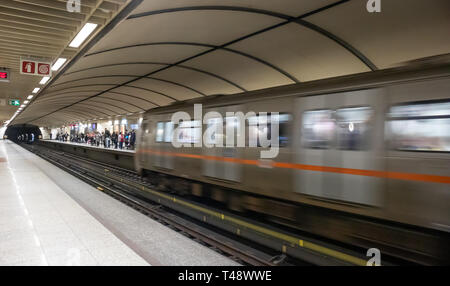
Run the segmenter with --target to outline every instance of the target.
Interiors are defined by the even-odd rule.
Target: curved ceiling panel
[[[74,86],[87,85],[97,84],[102,85],[104,84],[119,85],[131,80],[137,78],[137,76],[113,75],[103,76],[85,77],[78,79],[71,80],[62,82],[66,79],[61,79],[49,88],[48,91],[52,91],[54,89],[69,88]]]
[[[179,83],[187,86],[188,85],[197,90],[205,94],[211,95],[214,94],[231,94],[241,92],[245,90],[235,83],[225,78],[215,74],[207,72],[177,66],[172,68],[162,71],[153,75],[152,77],[167,80],[172,80]]]
[[[92,115],[94,114],[96,115],[92,117],[99,117],[97,116],[103,117],[107,117],[115,115],[114,112],[110,111],[111,110],[106,110],[102,108],[94,106],[87,106],[83,104],[76,104],[78,105],[74,105],[70,106],[63,111],[62,112],[67,111],[65,110],[72,111],[73,111],[81,113],[87,113]]]
[[[52,89],[48,89],[53,93],[58,93],[70,91],[70,92],[83,91],[89,91],[98,89],[101,91],[100,92],[110,88],[112,88],[116,86],[115,84],[83,84],[85,85],[79,84],[81,85],[76,85],[69,87],[65,88],[63,87],[59,87]]]
[[[250,58],[223,50],[217,50],[201,57],[196,58],[184,63],[184,65],[204,70],[207,70],[222,77],[227,78],[248,90],[252,90],[295,83],[291,79],[276,69],[266,64]]]
[[[131,86],[127,85],[129,86],[122,86],[113,90],[113,92],[116,92],[123,93],[135,96],[143,99],[148,101],[152,103],[156,106],[161,106],[169,104],[177,100],[168,96],[169,95],[159,93],[152,90],[146,89],[141,87],[137,87]]]
[[[450,49],[450,1],[444,0],[423,1],[419,0],[403,0],[399,1],[383,1],[381,13],[367,13],[365,1],[350,1],[340,6],[306,18],[309,21],[345,39],[369,58],[380,68],[386,68],[398,65],[404,62],[424,57],[449,53]]]
[[[94,102],[102,104],[106,106],[111,106],[119,108],[121,108],[129,113],[133,113],[147,110],[143,108],[142,107],[128,101],[128,102],[117,98],[107,97],[97,97],[88,101],[89,102]]]
[[[73,100],[71,101],[81,98],[92,96],[99,92],[95,91],[91,91],[73,92],[66,92],[62,91],[58,93],[46,94],[46,95],[39,98],[35,101],[35,104],[38,104],[54,100],[62,99]]]
[[[187,6],[205,6],[222,5],[226,7],[243,7],[277,12],[287,14],[291,16],[297,16],[335,2],[334,0],[283,0],[283,2],[271,0],[249,0],[245,1],[239,0],[229,0],[225,1],[209,0],[195,0],[191,1],[181,0],[172,0],[168,1],[145,1],[133,11],[133,14],[145,13],[145,12],[186,7]]]
[[[46,101],[36,102],[36,104],[32,106],[35,108],[32,110],[36,110],[39,108],[45,107],[50,104],[55,107],[55,106],[60,105],[65,105],[73,103],[74,100],[69,98],[70,99],[64,98],[58,98],[49,100]]]
[[[156,92],[162,93],[172,98],[180,101],[197,97],[205,96],[206,95],[192,88],[173,81],[169,81],[153,78],[144,78],[130,84],[129,86],[141,87],[142,88],[150,89]]]
[[[145,110],[159,106],[153,102],[148,100],[148,99],[135,95],[125,93],[121,92],[117,92],[113,91],[115,92],[109,92],[95,98],[100,99],[106,98],[109,99],[119,100],[122,102],[127,102],[132,105],[140,107],[144,110]]]
[[[155,64],[147,63],[144,62],[140,63],[128,63],[105,65],[100,66],[92,67],[88,69],[80,70],[70,73],[65,74],[60,78],[64,81],[68,81],[75,80],[81,78],[99,76],[116,75],[120,74],[125,75],[136,75],[141,76],[161,68],[168,65]]]
[[[92,88],[92,89],[80,91],[75,90],[71,90],[67,91],[65,90],[61,91],[47,92],[38,98],[36,101],[47,98],[55,96],[60,96],[60,95],[64,96],[66,95],[71,96],[69,95],[85,94],[89,94],[93,95],[97,93],[102,91],[102,89],[94,88]]]
[[[111,113],[115,115],[126,114],[131,113],[133,112],[121,106],[118,106],[114,104],[104,104],[91,100],[87,100],[87,101],[80,103],[79,103],[75,106],[80,107],[87,107],[92,108],[99,109],[106,112]]]
[[[365,64],[343,47],[320,34],[312,30],[294,23],[291,23],[284,26],[242,41],[229,47],[258,57],[277,66],[290,74],[301,82],[330,77],[368,71],[370,70]]]
[[[198,46],[188,46],[182,49],[175,45],[158,45],[156,46],[145,46],[129,47],[90,55],[89,54],[81,59],[72,67],[67,71],[72,72],[82,69],[98,66],[105,65],[105,63],[111,64],[135,62],[174,63],[180,60],[207,50],[209,48]]]
[[[187,42],[219,45],[252,32],[281,22],[281,19],[265,15],[250,13],[230,11],[218,11],[211,10],[207,11],[183,11],[153,15],[128,20],[123,24],[116,28],[113,33],[106,36],[101,42],[94,46],[91,52],[96,52],[132,44],[140,44],[148,42]],[[142,29],[143,23],[145,23],[147,29]],[[169,34],[163,31],[171,31]],[[130,34],[130,30],[135,32]]]

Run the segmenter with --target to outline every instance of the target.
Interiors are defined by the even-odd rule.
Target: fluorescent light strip
[[[47,83],[50,78],[51,77],[45,76],[47,77],[43,77],[40,82],[39,84],[43,85]]]
[[[32,92],[33,93],[38,93],[40,89],[41,88],[34,88]]]
[[[29,100],[33,98],[33,95],[30,95],[26,98]]]
[[[69,45],[69,47],[78,48],[86,39],[95,29],[97,26],[97,24],[90,23],[86,23],[80,31]]]
[[[59,58],[53,65],[52,67],[52,71],[56,71],[60,69],[61,67],[67,60],[66,58]]]

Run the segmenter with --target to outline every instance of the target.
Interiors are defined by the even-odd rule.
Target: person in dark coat
[[[130,136],[130,149],[133,150],[134,150],[135,146],[136,138],[136,134],[134,129],[133,129]]]

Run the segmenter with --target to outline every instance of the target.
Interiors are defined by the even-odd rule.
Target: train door
[[[171,121],[170,115],[161,115],[156,117],[155,121],[153,123],[155,127],[154,149],[153,155],[154,153],[152,165],[156,168],[161,169],[172,170],[174,167],[174,156],[172,156],[172,144],[174,129],[174,125]]]
[[[384,170],[383,159],[383,111],[382,102],[384,95],[381,90],[373,89],[301,98],[298,101],[297,108],[300,112],[299,117],[301,121],[301,145],[296,160],[302,167],[296,174],[296,191],[306,194],[334,200],[377,206],[381,205],[383,186],[385,179],[381,176],[376,176]]]
[[[148,119],[144,119],[142,123],[142,126],[140,130],[138,135],[138,139],[137,152],[139,152],[140,153],[139,158],[139,163],[141,167],[145,169],[148,162],[149,153],[147,153],[151,133],[150,132],[150,122]]]
[[[213,112],[205,120],[205,133],[202,150],[205,157],[202,164],[202,174],[207,177],[217,179],[235,182],[240,182],[242,178],[242,166],[235,159],[241,158],[242,148],[237,147],[237,143],[240,138],[240,133],[241,123],[236,116],[232,115],[227,116],[227,112],[235,113],[242,110],[242,106],[237,105],[208,109],[204,110],[206,116],[211,111]],[[221,142],[224,147],[217,147]],[[229,146],[226,145],[229,141]],[[216,145],[213,147],[207,147],[210,146]]]
[[[450,231],[450,191],[449,184],[436,178],[448,178],[450,174],[450,101],[449,97],[450,81],[447,77],[442,79],[421,81],[396,85],[388,87],[388,96],[386,125],[387,153],[387,171],[396,174],[409,174],[404,179],[392,177],[388,179],[387,186],[389,199],[388,210],[392,217],[400,218],[409,223],[418,224],[446,231]],[[422,176],[429,179],[417,180]]]
[[[251,162],[256,161],[258,164],[250,164],[246,165],[244,183],[247,189],[257,193],[273,195],[280,197],[285,197],[284,193],[292,190],[292,174],[291,169],[275,167],[275,163],[288,164],[292,163],[292,143],[293,104],[293,99],[288,97],[254,102],[248,105],[248,112],[254,112],[255,116],[249,117],[247,121],[247,139],[248,145],[245,151],[245,159]],[[266,138],[272,140],[272,135],[276,138],[276,134],[272,134],[272,124],[271,117],[278,113],[278,148],[272,146],[268,148],[261,146],[260,138]],[[269,156],[262,152],[278,150]],[[267,117],[263,116],[265,112]]]

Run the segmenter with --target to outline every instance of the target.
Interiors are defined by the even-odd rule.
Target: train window
[[[327,149],[331,147],[333,140],[335,132],[335,122],[333,118],[333,110],[313,110],[304,112],[303,117],[302,142],[303,146],[307,148],[318,149]]]
[[[345,150],[363,150],[368,148],[370,140],[370,121],[373,115],[373,110],[369,107],[356,107],[352,108],[348,108],[338,109],[336,112],[336,120],[338,149]]]
[[[147,134],[149,133],[148,124],[147,122],[144,122],[143,127],[143,129],[146,135]]]
[[[249,127],[249,132],[248,145],[253,146],[262,147],[260,140],[260,138],[267,138],[267,140],[271,140],[272,136],[271,133],[272,129],[271,122],[271,115],[269,114],[266,116],[257,116],[249,117],[248,121]],[[279,135],[278,139],[279,147],[286,147],[288,143],[288,124],[291,118],[291,115],[286,113],[276,115],[278,116],[279,131]]]
[[[179,124],[178,129],[178,134],[177,141],[181,143],[197,143],[200,141],[201,131],[201,121],[195,120],[197,121],[184,121]]]
[[[241,134],[241,123],[237,116],[230,116],[229,117],[225,117],[224,124],[225,122],[224,128],[226,135],[224,145],[228,147],[238,146],[239,147],[245,147],[243,146],[239,146],[237,142],[240,142],[240,136],[244,136],[245,139],[245,134]],[[228,131],[232,130],[232,133]],[[245,141],[241,143],[245,144]]]
[[[409,151],[442,151],[446,152],[450,151],[450,102],[442,102],[438,103],[424,103],[404,105],[400,105],[391,107],[388,117],[387,128],[387,137],[389,141],[391,149]]]
[[[164,133],[164,122],[157,122],[156,131],[156,142],[161,142],[163,141]]]
[[[207,130],[211,130],[211,132],[208,132],[207,136],[205,138],[205,143],[211,146],[214,145],[220,145],[223,139],[223,130],[222,128],[222,133],[219,133],[223,124],[221,118],[209,118],[207,121]]]
[[[173,126],[174,126],[173,122],[169,121],[167,122],[165,122],[164,131],[164,142],[172,142],[173,136]]]

